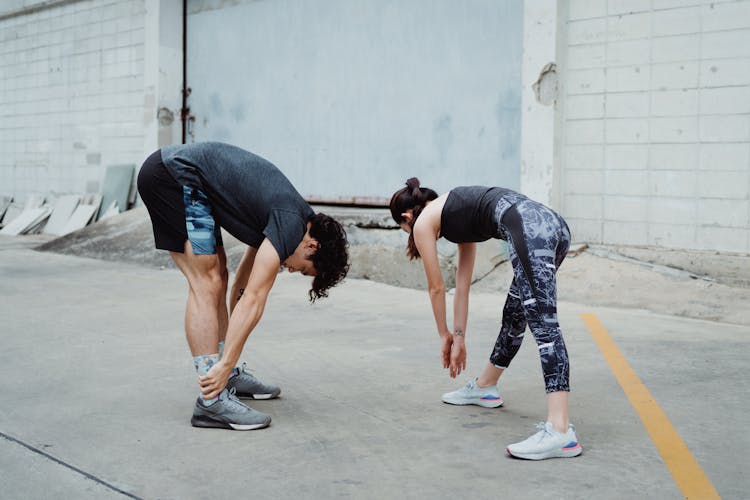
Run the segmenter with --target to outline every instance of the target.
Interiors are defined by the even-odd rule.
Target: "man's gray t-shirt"
[[[234,146],[217,142],[205,142],[191,144],[167,146],[161,149],[162,160],[170,173],[181,186],[198,189],[206,195],[212,208],[212,214],[217,224],[241,241],[257,249],[264,238],[268,238],[276,250],[282,262],[291,255],[302,240],[306,231],[308,218],[315,214],[312,209],[278,168],[268,161],[254,154]]]

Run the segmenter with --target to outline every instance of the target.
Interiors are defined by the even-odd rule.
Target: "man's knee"
[[[191,287],[196,294],[214,297],[219,296],[226,287],[226,281],[223,276],[225,272],[217,266],[203,270],[194,275],[190,282]]]
[[[216,295],[220,293],[228,276],[225,264],[224,266],[216,254],[212,255],[186,255],[187,258],[183,258],[179,267],[187,278],[194,292],[200,294]]]

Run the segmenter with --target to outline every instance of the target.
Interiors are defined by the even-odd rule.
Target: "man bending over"
[[[138,190],[151,218],[156,248],[169,251],[174,262],[187,279],[189,287],[185,318],[186,336],[199,377],[201,395],[196,401],[191,422],[193,426],[251,430],[268,426],[272,418],[246,406],[237,398],[264,399],[278,397],[280,388],[263,383],[242,368],[236,366],[247,338],[261,318],[268,295],[281,265],[291,271],[313,277],[309,297],[311,301],[328,296],[328,291],[345,277],[349,267],[346,235],[340,223],[325,214],[316,214],[278,168],[263,158],[231,145],[215,142],[167,146],[147,158],[138,174]],[[231,292],[230,315],[227,309],[228,272],[220,227],[249,246],[238,267]]]

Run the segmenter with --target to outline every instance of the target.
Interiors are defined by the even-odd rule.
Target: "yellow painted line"
[[[685,497],[691,499],[718,499],[720,496],[673,426],[664,412],[639,378],[595,314],[582,314],[581,316],[610,367],[618,382],[641,419],[643,424],[657,448],[678,487]]]

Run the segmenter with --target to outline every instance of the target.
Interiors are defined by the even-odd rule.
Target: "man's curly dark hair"
[[[346,234],[341,224],[330,216],[320,213],[311,216],[308,220],[311,224],[309,232],[310,236],[319,242],[319,249],[310,257],[318,274],[313,279],[312,287],[309,291],[310,301],[314,303],[317,299],[328,296],[328,290],[340,282],[347,274],[350,266],[348,258],[348,243]]]

